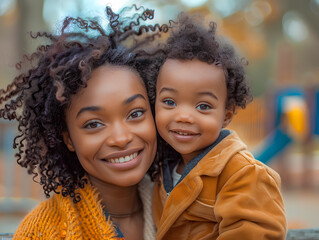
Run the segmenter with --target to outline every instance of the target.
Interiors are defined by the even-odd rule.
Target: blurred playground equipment
[[[258,150],[255,150],[255,157],[262,162],[267,163],[272,159],[286,150],[287,146],[295,142],[296,142],[302,145],[309,144],[313,137],[319,134],[317,124],[319,117],[319,102],[318,104],[319,89],[311,89],[307,91],[303,89],[295,87],[283,89],[277,91],[271,98],[269,95],[267,101],[271,106],[269,113],[274,113],[273,118],[273,122],[269,121],[268,125],[271,130],[270,134],[263,141]]]
[[[269,165],[279,172],[282,178],[284,188],[293,186],[302,187],[315,187],[319,186],[319,180],[318,176],[319,170],[319,146],[317,143],[319,139],[319,86],[309,88],[293,87],[278,89],[262,98],[257,98],[244,110],[239,110],[238,115],[234,119],[229,128],[236,130],[245,141],[254,154],[257,159]]]

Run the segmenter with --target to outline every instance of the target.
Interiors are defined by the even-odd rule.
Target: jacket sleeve
[[[215,213],[219,223],[219,235],[218,240],[231,239],[243,239],[247,240],[264,239],[274,240],[285,239],[287,230],[287,226],[283,200],[280,191],[280,178],[278,174],[266,166],[255,164],[250,164],[244,166],[230,176],[226,182],[222,187],[215,202]]]

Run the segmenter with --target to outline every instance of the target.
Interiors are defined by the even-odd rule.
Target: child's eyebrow
[[[178,91],[172,88],[164,87],[158,92],[161,93],[164,91],[169,91],[176,92]]]
[[[124,105],[125,103],[125,105],[130,103],[135,100],[135,99],[140,98],[144,99],[146,101],[145,97],[141,94],[136,94],[126,99],[123,103]]]
[[[217,100],[219,99],[217,97],[214,93],[210,92],[199,92],[198,95],[208,95],[216,99]]]

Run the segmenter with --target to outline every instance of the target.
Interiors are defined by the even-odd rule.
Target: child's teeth
[[[178,134],[183,135],[188,135],[188,133],[178,132],[177,131]]]

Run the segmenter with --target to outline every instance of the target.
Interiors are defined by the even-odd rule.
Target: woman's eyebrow
[[[89,111],[99,111],[101,108],[97,106],[87,106],[89,107],[84,107],[80,109],[76,116],[77,119],[79,116],[80,115],[84,112]],[[124,105],[125,103],[125,105],[130,103],[136,99],[138,98],[142,98],[142,99],[146,100],[144,96],[141,94],[136,94],[126,99],[123,103]]]
[[[126,99],[123,103],[125,105],[130,103],[136,99],[138,98],[142,98],[142,99],[146,100],[144,96],[141,94],[136,94]]]
[[[86,111],[96,111],[100,110],[100,107],[96,106],[87,106],[89,107],[84,107],[80,109],[76,116],[76,118],[78,118],[80,114],[81,114]]]

